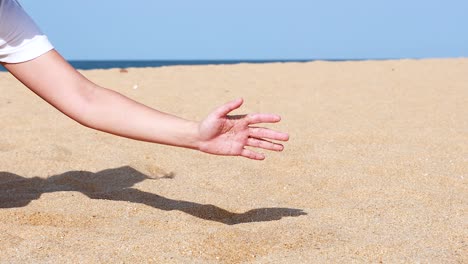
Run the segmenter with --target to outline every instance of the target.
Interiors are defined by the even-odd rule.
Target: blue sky
[[[242,0],[230,1],[208,0],[172,0],[168,1],[152,0],[90,0],[70,1],[48,0],[19,0],[23,6],[47,35],[58,50],[68,59],[283,59],[338,59],[468,57],[468,0],[399,0],[385,1],[367,0],[343,1],[332,0],[324,1],[302,0]]]

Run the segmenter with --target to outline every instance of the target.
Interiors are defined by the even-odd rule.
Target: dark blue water
[[[220,65],[227,64],[250,63],[262,63],[285,62],[307,62],[312,60],[72,60],[68,62],[77,69],[83,70],[96,69],[124,68],[129,68],[134,67],[138,68],[143,67],[160,67],[164,66],[187,65]],[[3,67],[0,66],[0,71],[6,71]]]
[[[76,69],[107,69],[111,68],[152,67],[172,66],[181,65],[220,65],[227,64],[250,63],[261,63],[284,62],[292,62],[293,60],[153,60],[146,61],[142,60],[137,60],[133,61],[129,60],[124,60],[120,61],[69,61]],[[306,62],[309,60],[295,60],[293,62]]]

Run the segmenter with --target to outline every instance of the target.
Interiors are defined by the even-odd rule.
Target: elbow
[[[101,88],[97,85],[91,82],[87,81],[78,86],[78,88],[76,92],[78,99],[83,105],[83,107],[90,106],[94,103],[97,99],[98,92]]]
[[[93,124],[92,119],[94,106],[98,103],[98,96],[100,87],[91,82],[87,82],[77,86],[75,92],[70,95],[72,100],[66,100],[71,103],[67,106],[62,107],[66,111],[62,111],[63,113],[80,124],[89,128],[93,128]]]

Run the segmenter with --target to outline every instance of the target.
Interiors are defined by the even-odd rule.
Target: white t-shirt
[[[26,13],[21,6],[16,0],[0,0],[0,61],[8,63],[18,63],[34,59],[45,53],[53,48],[47,37],[43,34],[31,18]]]

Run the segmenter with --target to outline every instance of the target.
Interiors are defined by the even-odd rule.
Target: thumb
[[[243,103],[243,99],[242,98],[238,98],[238,99],[231,101],[217,108],[214,112],[214,114],[218,117],[223,117],[225,116],[232,111],[239,108]]]

